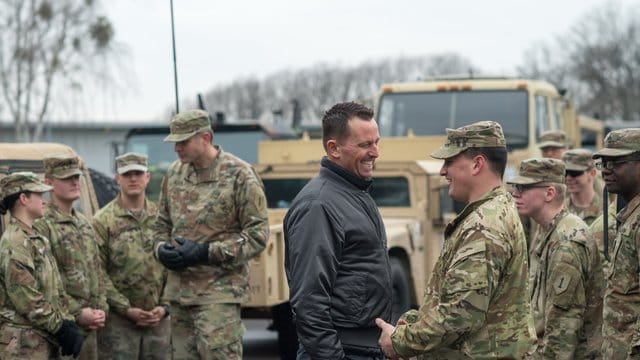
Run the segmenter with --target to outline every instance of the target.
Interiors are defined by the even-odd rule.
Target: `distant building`
[[[81,123],[67,122],[69,123],[53,123],[47,124],[40,142],[53,142],[62,143],[71,146],[83,159],[88,167],[95,169],[110,176],[114,175],[114,158],[117,152],[122,152],[126,133],[132,128],[167,126],[167,123],[130,123],[118,122],[108,123],[104,122],[96,123],[85,122]],[[9,122],[0,122],[0,142],[15,142],[14,124]]]

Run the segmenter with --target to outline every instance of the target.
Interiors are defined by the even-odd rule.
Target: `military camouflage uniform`
[[[54,335],[61,327],[64,319],[74,320],[67,310],[67,299],[56,263],[51,253],[48,240],[34,231],[26,224],[12,217],[0,239],[0,359],[56,359],[59,352]],[[32,174],[19,178],[24,173],[16,173],[2,180],[2,193],[0,199],[24,190],[39,192],[49,191],[50,187],[43,184]]]
[[[603,359],[614,359],[640,358],[640,275],[638,271],[640,267],[640,196],[636,196],[616,215],[617,229],[617,235],[610,250],[611,258],[610,270],[607,276],[607,286],[604,298],[603,323]],[[605,139],[605,147],[594,154],[594,158],[606,157],[613,158],[637,154],[640,150],[640,129],[623,129],[610,132]]]
[[[71,215],[64,214],[53,202],[49,202],[45,212],[45,216],[34,223],[34,229],[50,241],[52,251],[58,265],[66,293],[70,296],[69,311],[74,317],[78,316],[83,308],[87,307],[104,310],[106,314],[108,308],[105,291],[100,282],[104,276],[101,270],[95,234],[90,222],[83,214],[73,209]],[[78,167],[78,159],[74,157],[63,157],[56,156],[45,158],[45,169],[50,176],[65,178],[70,174],[81,174]],[[96,331],[89,331],[83,344],[80,359],[98,359]]]
[[[546,359],[593,359],[599,356],[601,344],[602,304],[604,281],[600,259],[595,241],[583,220],[561,208],[549,223],[541,225],[535,241],[535,247],[530,253],[530,270],[531,302],[539,344],[533,358]],[[521,162],[518,175],[509,183],[524,185],[546,185],[563,184],[565,180],[565,163],[559,160],[544,158],[533,158]]]
[[[600,214],[590,225],[590,230],[594,237],[600,254],[603,270],[605,277],[608,275],[610,267],[610,261],[612,254],[613,246],[613,242],[616,236],[617,221],[616,220],[616,201],[613,201],[608,208],[608,237],[609,241],[608,250],[608,259],[605,255],[604,238],[604,233],[603,226],[604,228],[603,214]]]
[[[533,347],[535,339],[532,316],[528,300],[527,257],[525,235],[512,198],[503,187],[497,187],[469,205],[446,227],[444,246],[425,291],[423,302],[418,311],[412,310],[402,316],[408,325],[399,325],[391,336],[395,352],[401,357],[420,355],[418,359],[458,359],[487,358],[520,359]],[[505,147],[505,142],[501,127],[496,122],[480,122],[454,130],[447,129],[447,143],[431,155],[436,158],[450,158],[471,147]]]
[[[152,226],[157,215],[157,206],[147,199],[141,214],[136,215],[123,206],[121,198],[117,197],[104,207],[95,215],[93,224],[96,232],[101,258],[107,277],[105,285],[110,312],[104,328],[100,330],[98,335],[100,355],[100,359],[167,359],[171,357],[170,336],[170,321],[167,317],[154,327],[138,327],[126,317],[128,308],[135,307],[149,312],[159,304],[166,277],[166,270],[153,258],[153,241]]]
[[[582,219],[589,226],[602,212],[602,188],[598,191],[594,189],[594,196],[589,206],[582,208],[575,206],[572,201],[569,192],[565,198],[565,208],[568,212],[576,215]],[[593,153],[586,149],[573,149],[565,152],[562,157],[567,171],[591,171],[594,167],[594,162],[592,158]],[[594,177],[594,184],[598,178]]]
[[[248,261],[259,254],[264,249],[268,235],[268,223],[265,197],[262,182],[250,165],[230,153],[226,153],[216,145],[219,152],[209,168],[203,171],[196,170],[192,164],[186,164],[176,161],[170,166],[162,182],[155,235],[155,255],[164,241],[178,247],[174,238],[180,236],[198,243],[209,243],[208,264],[189,267],[181,271],[169,271],[162,300],[171,302],[172,316],[172,342],[174,349],[174,359],[242,359],[242,337],[244,330],[240,317],[240,304],[248,299]],[[171,133],[165,141],[184,141],[199,132],[210,129],[207,112],[193,110],[176,115],[170,123]]]

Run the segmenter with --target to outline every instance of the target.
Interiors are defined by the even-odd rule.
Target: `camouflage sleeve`
[[[62,312],[58,311],[47,301],[35,276],[35,267],[32,258],[14,251],[11,255],[3,254],[3,256],[11,256],[11,258],[5,260],[5,287],[7,296],[19,314],[25,317],[38,328],[42,329],[52,334],[56,333],[60,328],[65,315]]]
[[[209,261],[215,264],[221,264],[234,266],[245,263],[257,255],[265,248],[269,233],[269,226],[268,222],[266,200],[263,187],[261,182],[252,171],[251,175],[238,179],[237,191],[235,196],[241,233],[237,234],[232,234],[224,240],[210,243],[209,250]]]
[[[573,359],[578,341],[578,334],[583,327],[583,315],[586,304],[585,286],[581,263],[586,265],[588,257],[583,246],[572,241],[565,240],[552,252],[548,266],[549,272],[547,282],[544,333],[541,343],[536,352],[543,359]]]
[[[43,218],[36,221],[33,225],[33,229],[38,233],[48,239],[51,246],[52,253],[57,261],[58,257],[55,255],[58,253],[60,245],[59,242],[58,234],[53,230],[53,226],[45,219]],[[64,302],[68,305],[68,309],[69,313],[75,317],[79,314],[82,308],[81,304],[71,296],[64,291],[65,296]]]
[[[128,299],[115,288],[107,272],[108,256],[108,246],[107,244],[109,236],[107,231],[102,225],[99,220],[94,218],[93,225],[96,235],[96,241],[98,246],[100,265],[101,265],[103,278],[101,284],[104,291],[109,308],[113,310],[117,313],[124,316],[130,307],[130,303]]]
[[[462,233],[463,241],[446,271],[441,288],[438,302],[426,298],[414,322],[409,322],[405,325],[398,325],[392,336],[393,346],[397,354],[402,357],[409,357],[448,346],[458,340],[467,333],[476,331],[482,327],[493,291],[497,286],[507,259],[511,258],[511,249],[508,243],[501,240],[499,236],[480,226],[474,226]]]
[[[101,264],[97,242],[96,234],[88,219],[87,219],[82,216],[85,226],[88,226],[91,234],[91,236],[84,240],[88,242],[86,246],[89,253],[85,255],[90,258],[89,264],[93,264],[96,269],[87,269],[87,276],[89,277],[90,295],[90,306],[95,309],[100,309],[106,312],[108,311],[108,306],[106,296],[106,290],[103,282],[106,277]]]
[[[158,209],[158,213],[153,230],[154,238],[153,253],[157,260],[157,250],[161,243],[170,242],[171,238],[172,224],[169,211],[169,205],[167,195],[167,190],[168,174],[162,179],[158,203],[157,205]]]

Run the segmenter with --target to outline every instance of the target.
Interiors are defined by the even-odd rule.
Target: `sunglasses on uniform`
[[[585,172],[586,171],[578,170],[566,170],[565,172],[565,176],[569,176],[575,178],[576,178],[584,174]]]
[[[598,159],[600,160],[596,160],[595,165],[596,169],[601,170],[607,169],[610,170],[614,169],[617,166],[630,162],[640,161],[640,158],[630,158],[618,160],[614,160],[602,158]]]

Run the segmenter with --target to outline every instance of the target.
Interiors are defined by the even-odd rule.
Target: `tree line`
[[[115,30],[107,17],[100,13],[100,0],[0,0],[0,113],[13,119],[16,141],[37,141],[55,105],[59,108],[63,103],[52,98],[63,99],[69,92],[83,93],[83,76],[89,75],[103,83],[115,82],[114,72],[121,71],[118,47],[113,45]],[[545,80],[567,90],[580,112],[603,119],[640,120],[640,7],[612,2],[594,8],[583,16],[564,33],[531,46],[526,52],[522,64],[516,69],[518,76]],[[325,109],[339,101],[356,100],[372,106],[382,83],[418,80],[445,74],[483,74],[469,59],[455,52],[423,56],[397,57],[375,60],[348,67],[325,63],[298,70],[284,70],[262,78],[250,77],[217,86],[202,95],[208,111],[224,113],[228,121],[256,120],[277,122],[297,118],[304,122],[316,121]],[[187,99],[184,103],[197,107],[195,99]]]

